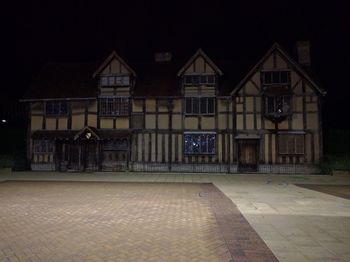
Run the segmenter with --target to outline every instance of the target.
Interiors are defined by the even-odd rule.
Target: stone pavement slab
[[[0,183],[0,261],[201,261],[278,261],[272,253],[230,200],[212,184],[164,183],[116,183],[94,182],[50,182],[10,181]]]
[[[350,200],[296,186],[294,184],[323,185],[350,185],[350,176],[290,175],[233,174],[228,175],[208,174],[130,173],[111,173],[75,174],[43,172],[22,172],[12,173],[8,171],[0,172],[0,180],[41,180],[78,181],[121,181],[144,182],[168,182],[179,181],[193,183],[213,183],[228,197],[235,203],[240,211],[280,261],[350,261]],[[322,254],[321,258],[318,254]]]
[[[350,199],[350,185],[318,185],[300,184],[295,184],[298,186],[324,193],[340,197],[348,199]]]

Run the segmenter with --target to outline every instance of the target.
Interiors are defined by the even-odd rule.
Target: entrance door
[[[68,161],[67,170],[70,171],[82,171],[83,168],[81,160],[81,149],[79,144],[70,144],[66,147],[68,147]]]
[[[81,163],[82,161],[84,171],[97,171],[98,169],[98,162],[97,145],[95,141],[83,141],[81,145],[82,152],[81,157]]]
[[[70,144],[66,144],[67,152],[67,165],[66,170],[71,171],[98,171],[98,162],[97,145],[96,141],[80,141]]]
[[[258,140],[252,139],[247,140],[249,139],[243,140],[239,140],[239,165],[238,167],[240,172],[252,172],[257,171],[258,157]]]

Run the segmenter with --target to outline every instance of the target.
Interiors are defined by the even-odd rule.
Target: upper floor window
[[[125,97],[112,97],[110,98],[100,98],[99,101],[99,105],[100,115],[105,116],[117,116],[128,115],[129,113],[129,98]]]
[[[214,114],[215,112],[215,98],[213,97],[186,97],[185,100],[185,110],[186,114]]]
[[[101,76],[101,82],[100,82],[102,87],[105,86],[126,86],[130,85],[130,78],[128,75],[125,75],[121,76]]]
[[[184,136],[184,153],[187,154],[215,154],[215,143],[216,135],[213,133],[185,133]]]
[[[304,154],[304,135],[302,134],[282,134],[280,135],[279,136],[279,153],[282,154]]]
[[[45,103],[47,104],[46,105],[45,109],[46,115],[51,116],[58,116],[67,115],[68,111],[67,101],[49,101]]]
[[[291,113],[291,97],[288,95],[268,95],[267,97],[266,95],[266,100],[265,113],[269,115],[270,114],[286,115]]]
[[[216,79],[215,75],[202,74],[198,74],[194,75],[184,75],[183,79],[183,83],[186,85],[212,85],[216,83]]]
[[[263,71],[262,73],[261,71],[262,77],[262,81],[264,85],[281,84],[285,85],[290,84],[290,72],[288,71]]]

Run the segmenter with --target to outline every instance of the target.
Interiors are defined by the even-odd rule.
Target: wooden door
[[[257,170],[258,156],[258,140],[243,140],[239,141],[239,170],[242,171],[255,171]]]
[[[97,171],[98,169],[98,162],[97,145],[94,140],[93,142],[83,142],[81,146],[82,148],[81,162],[83,163],[85,172],[86,171]]]
[[[70,171],[82,171],[83,168],[81,160],[81,148],[79,144],[69,144],[68,147],[68,161],[67,170]]]

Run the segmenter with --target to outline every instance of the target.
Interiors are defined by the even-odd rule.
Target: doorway
[[[258,150],[259,140],[257,139],[240,139],[242,140],[238,140],[238,170],[241,172],[255,172],[257,171],[258,163]]]

